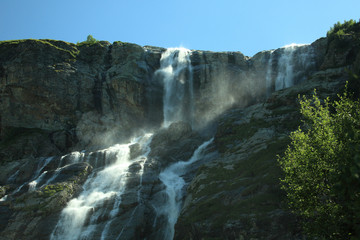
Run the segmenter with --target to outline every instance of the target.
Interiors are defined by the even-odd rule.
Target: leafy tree
[[[301,112],[305,118],[303,127],[294,132],[290,136],[292,141],[282,158],[279,157],[279,163],[285,174],[282,180],[282,187],[286,192],[290,208],[301,217],[304,229],[309,235],[318,239],[358,239],[360,235],[360,101],[351,99],[347,91],[342,95],[338,96],[338,100],[332,102],[328,99],[321,101],[314,90],[313,98],[300,98]]]

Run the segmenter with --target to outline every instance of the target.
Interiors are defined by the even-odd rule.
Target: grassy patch
[[[0,49],[2,49],[5,51],[11,51],[12,47],[22,44],[29,44],[33,45],[35,44],[47,46],[70,55],[68,60],[75,59],[79,53],[79,51],[74,44],[61,41],[52,40],[46,39],[24,39],[22,40],[16,40],[0,41]]]
[[[53,185],[49,185],[45,186],[38,194],[40,194],[38,195],[45,198],[50,197],[57,193],[58,192],[62,191],[66,188],[68,188],[68,186],[64,183],[61,183]]]

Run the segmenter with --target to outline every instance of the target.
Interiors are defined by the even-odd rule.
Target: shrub
[[[91,35],[88,35],[87,38],[87,40],[76,44],[79,46],[83,45],[87,44],[85,45],[91,45],[96,43],[100,41],[96,39]]]

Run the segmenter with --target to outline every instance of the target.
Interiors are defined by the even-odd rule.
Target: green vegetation
[[[61,41],[46,39],[24,39],[22,40],[16,40],[0,41],[0,50],[3,54],[4,56],[13,55],[14,47],[16,47],[24,43],[29,43],[35,45],[41,45],[45,47],[52,48],[64,53],[65,53],[65,56],[70,55],[68,60],[75,59],[78,54],[79,54],[79,50],[76,48],[74,44]]]
[[[92,35],[88,35],[87,38],[87,40],[76,44],[79,46],[86,45],[91,45],[95,44],[99,42],[99,40],[95,39]]]
[[[63,183],[59,183],[61,184],[49,185],[45,186],[39,193],[39,196],[46,198],[52,196],[58,192],[65,190],[63,189],[69,187],[65,184]]]
[[[344,23],[337,22],[327,33],[327,38],[329,39],[329,43],[335,41],[336,45],[341,48],[342,47],[346,47],[348,44],[348,40],[347,36],[351,36],[356,39],[360,40],[360,34],[359,36],[360,30],[360,22],[356,22],[355,20],[350,20],[348,21],[344,21]]]
[[[355,22],[357,21],[350,19],[352,20],[346,21],[344,21],[344,23],[337,22],[327,33],[327,37],[331,38],[332,39],[336,39],[336,38],[340,39],[344,37],[346,35],[354,34],[360,32],[360,22]]]
[[[284,156],[278,159],[285,176],[282,180],[282,187],[286,192],[290,208],[301,217],[304,229],[309,235],[318,239],[358,239],[360,235],[360,101],[352,100],[346,89],[344,94],[338,96],[338,100],[331,102],[328,98],[321,102],[315,92],[312,98],[303,97],[300,101],[301,107],[301,114],[305,117],[303,129],[299,129],[289,135],[292,141],[285,152]]]

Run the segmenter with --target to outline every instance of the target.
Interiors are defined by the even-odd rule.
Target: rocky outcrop
[[[163,168],[167,166],[171,163],[188,160],[196,149],[203,141],[202,137],[197,133],[192,131],[190,124],[183,122],[175,122],[170,125],[169,128],[160,130],[153,138],[150,146],[151,150],[150,157],[156,158]]]
[[[39,129],[51,132],[64,131],[70,131],[79,139],[82,146],[90,144],[104,145],[103,139],[106,137],[110,142],[112,138],[123,139],[131,133],[130,129],[144,125],[146,118],[154,119],[151,124],[161,121],[151,115],[157,116],[154,105],[161,105],[161,99],[152,98],[149,101],[151,95],[158,92],[158,83],[152,82],[152,74],[158,67],[162,49],[153,47],[143,48],[135,44],[116,42],[112,45],[107,42],[100,42],[93,44],[85,44],[78,46],[74,44],[51,40],[22,40],[0,42],[0,70],[1,115],[0,119],[1,137],[8,133],[8,128],[16,128]]]
[[[41,159],[24,159],[22,162],[10,163],[2,167],[3,174],[0,180],[2,185],[5,185],[5,194],[13,193],[0,202],[0,208],[2,213],[0,219],[0,231],[2,231],[0,239],[44,239],[49,236],[58,219],[60,212],[66,205],[68,201],[79,193],[82,189],[82,185],[93,168],[88,163],[76,163],[65,166],[59,170],[46,166],[49,160]],[[47,170],[40,175],[40,170],[46,167]]]

